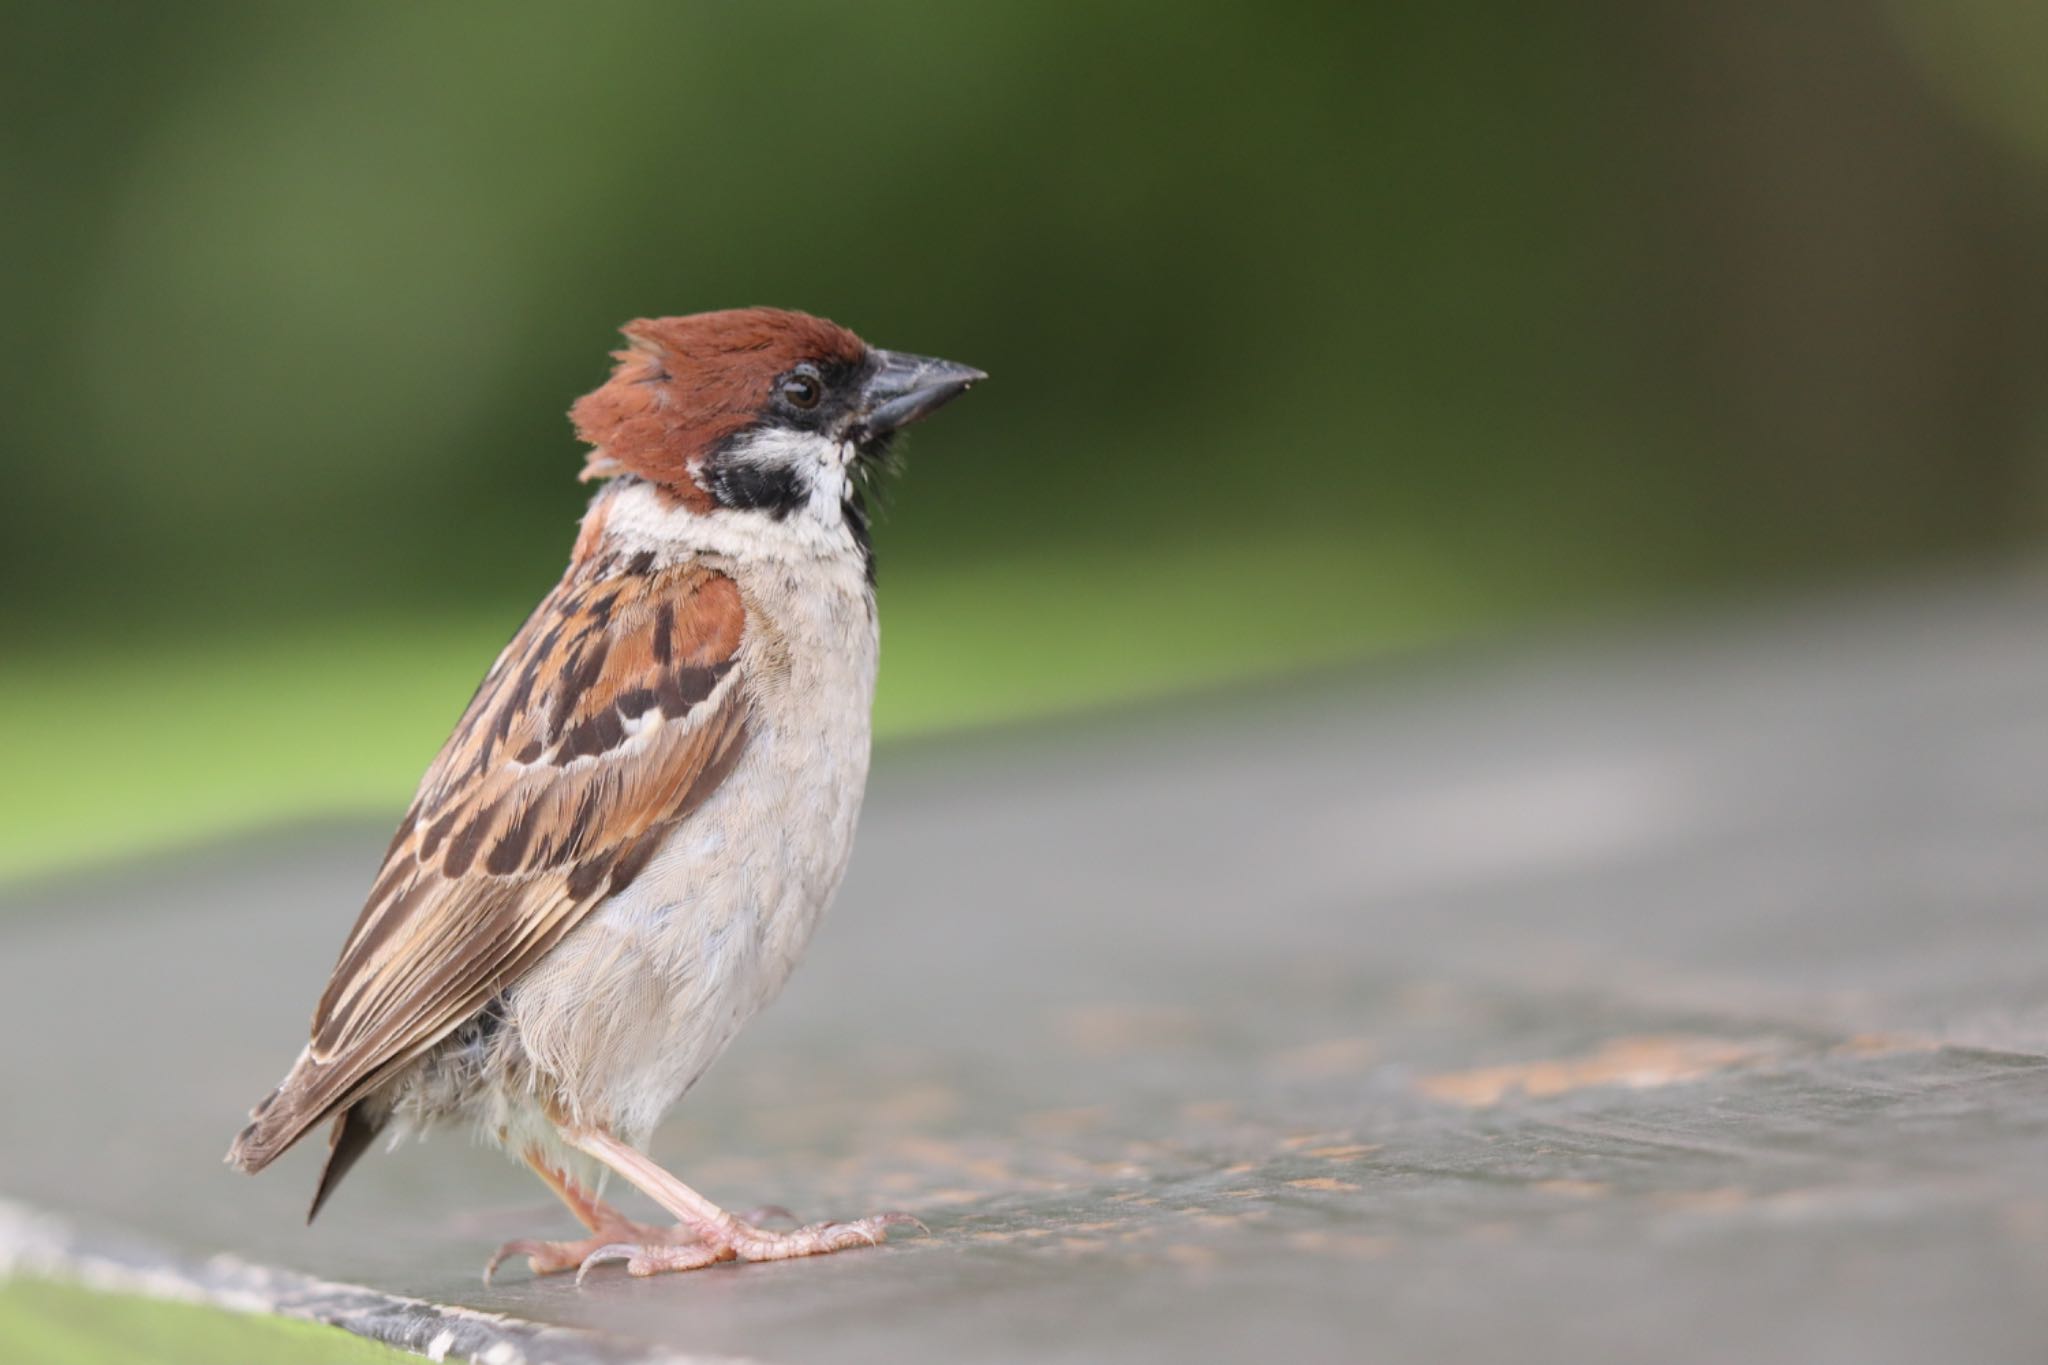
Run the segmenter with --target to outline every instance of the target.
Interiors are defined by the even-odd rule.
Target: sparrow
[[[966,365],[871,347],[846,328],[802,312],[751,308],[630,322],[609,380],[574,404],[570,419],[589,449],[581,479],[603,481],[582,520],[567,570],[491,667],[403,817],[312,1018],[310,1042],[233,1142],[227,1162],[255,1173],[324,1121],[330,1145],[307,1221],[373,1142],[460,1123],[532,1167],[590,1233],[581,1240],[507,1242],[484,1271],[523,1253],[537,1275],[623,1260],[634,1275],[821,1254],[882,1241],[901,1213],[776,1231],[720,1208],[651,1160],[644,1150],[659,1121],[784,984],[843,878],[865,786],[879,642],[866,486],[898,433],[987,377]],[[596,1193],[607,1170],[635,1186],[679,1221],[673,1228],[635,1224]]]

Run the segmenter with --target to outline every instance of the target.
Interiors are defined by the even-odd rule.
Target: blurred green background
[[[1,328],[0,874],[14,875],[314,811],[397,811],[488,660],[560,569],[585,496],[564,409],[604,375],[616,324],[635,316],[771,302],[831,315],[882,344],[969,360],[996,378],[919,435],[879,529],[886,645],[879,720],[885,737],[1080,708],[1507,630],[1650,613],[1712,596],[2032,552],[2048,520],[2048,6],[1985,0],[1440,5],[459,3],[6,5],[0,39],[0,237],[9,265]]]

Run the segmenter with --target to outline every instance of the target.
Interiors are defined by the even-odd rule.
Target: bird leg
[[[501,1245],[484,1270],[484,1281],[488,1285],[502,1262],[516,1255],[525,1255],[533,1274],[542,1276],[579,1268],[596,1253],[630,1243],[649,1247],[691,1244],[693,1250],[697,1235],[687,1227],[661,1228],[637,1223],[582,1186],[569,1173],[548,1163],[536,1148],[525,1151],[524,1160],[593,1235],[579,1240],[518,1239]]]
[[[850,1222],[821,1222],[786,1232],[770,1231],[720,1208],[629,1145],[601,1129],[564,1129],[563,1138],[572,1146],[598,1159],[680,1220],[679,1227],[656,1242],[620,1239],[591,1251],[583,1261],[578,1280],[595,1264],[625,1259],[629,1274],[643,1275],[700,1268],[724,1260],[768,1261],[823,1254],[883,1242],[890,1226],[912,1225],[924,1230],[921,1222],[904,1213],[885,1213]]]

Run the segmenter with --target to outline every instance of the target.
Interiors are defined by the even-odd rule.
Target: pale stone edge
[[[736,1357],[677,1354],[577,1329],[541,1325],[506,1316],[412,1299],[256,1264],[223,1253],[194,1261],[122,1233],[87,1233],[59,1216],[0,1198],[0,1280],[31,1275],[74,1284],[89,1290],[203,1305],[243,1314],[277,1316],[320,1323],[435,1361],[466,1360],[481,1365],[747,1365]]]

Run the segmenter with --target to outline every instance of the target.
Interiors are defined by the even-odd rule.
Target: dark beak
[[[884,437],[925,417],[987,376],[980,370],[950,361],[871,348],[870,356],[878,365],[863,387],[861,405],[854,424],[858,433],[865,437]]]

